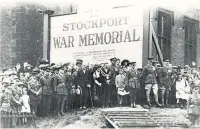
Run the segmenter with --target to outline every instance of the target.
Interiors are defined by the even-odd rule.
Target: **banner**
[[[143,33],[143,12],[141,8],[134,6],[129,6],[131,7],[117,8],[108,10],[98,11],[93,11],[85,13],[66,15],[51,17],[51,28],[50,51],[50,63],[59,63],[74,62],[78,59],[82,59],[85,64],[92,64],[105,62],[109,62],[109,58],[116,57],[121,60],[126,59],[137,62],[137,67],[142,67]]]

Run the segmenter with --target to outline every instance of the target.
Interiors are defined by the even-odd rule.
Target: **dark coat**
[[[77,84],[82,87],[86,87],[88,84],[91,84],[91,72],[89,70],[85,70],[85,74],[83,71],[84,70],[81,70],[77,72]]]

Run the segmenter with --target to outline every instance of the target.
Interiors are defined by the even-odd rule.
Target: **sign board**
[[[109,62],[109,58],[116,57],[121,60],[126,59],[137,62],[137,67],[142,67],[143,33],[143,11],[140,7],[134,6],[119,8],[109,9],[111,10],[96,11],[67,15],[55,16],[51,17],[51,24],[50,55],[50,63],[59,63],[74,62],[78,59],[82,59],[85,64],[92,64],[105,62]]]

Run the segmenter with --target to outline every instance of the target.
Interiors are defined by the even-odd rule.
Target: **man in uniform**
[[[102,85],[101,86],[101,96],[102,106],[103,108],[111,106],[110,103],[111,105],[111,92],[110,94],[111,88],[111,81],[112,73],[110,69],[109,70],[109,66],[108,63],[104,63],[104,65],[100,72],[100,79],[101,77],[100,81]]]
[[[77,81],[78,87],[80,87],[82,91],[82,93],[80,97],[80,108],[86,109],[89,95],[89,88],[91,87],[90,83],[91,85],[91,75],[90,71],[86,69],[86,65],[83,65],[81,71],[80,69],[77,73]]]
[[[136,62],[129,62],[130,70],[127,71],[125,81],[125,85],[127,88],[129,92],[129,99],[131,103],[131,107],[135,108],[136,104],[136,98],[139,87],[139,75],[136,68]]]
[[[57,114],[59,117],[60,113],[62,115],[64,115],[64,110],[65,102],[67,98],[68,94],[68,89],[65,82],[66,82],[64,72],[64,67],[60,65],[60,66],[55,67],[58,69],[58,74],[55,75],[54,82],[54,86],[56,89],[55,88],[56,93],[57,103]]]
[[[169,61],[168,59],[164,59],[166,60],[162,60],[164,61],[164,65],[163,66],[160,70],[159,77],[161,85],[160,89],[161,91],[161,96],[162,104],[164,107],[165,102],[167,106],[168,104],[169,96],[170,90],[171,92],[172,82],[172,68],[169,67]],[[166,95],[166,100],[164,99],[165,97],[165,93]]]
[[[157,106],[161,107],[161,106],[158,101],[158,87],[156,78],[157,74],[156,72],[157,72],[155,67],[152,64],[153,58],[148,58],[148,62],[147,66],[144,67],[143,75],[142,75],[144,79],[145,84],[146,96],[147,102],[149,106],[151,106],[150,99],[150,94],[152,88],[154,94],[155,102]]]
[[[4,78],[2,84],[4,88],[3,93],[0,100],[0,105],[1,113],[10,113],[12,111],[11,104],[14,103],[20,105],[20,102],[16,100],[12,93],[12,90],[10,88],[10,79],[8,78]],[[2,121],[3,128],[12,128],[16,127],[14,125],[17,123],[15,122],[17,121],[9,118],[4,118]],[[13,121],[15,123],[15,124],[12,124],[11,126],[11,122],[12,123]],[[11,121],[12,120],[12,121],[12,122]]]
[[[44,73],[40,78],[40,83],[42,87],[42,102],[44,114],[44,116],[47,116],[48,118],[48,114],[50,110],[51,103],[53,92],[53,86],[51,82],[51,76],[50,67],[48,66],[47,65],[45,69],[44,67]]]
[[[36,115],[37,111],[37,108],[40,103],[42,91],[42,87],[39,81],[39,77],[38,77],[40,70],[38,68],[34,68],[32,72],[32,76],[28,82],[28,94],[30,98],[30,102],[31,112],[33,115]]]

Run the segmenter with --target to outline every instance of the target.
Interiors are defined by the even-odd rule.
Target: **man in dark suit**
[[[108,65],[108,63],[105,63],[105,64],[101,70],[100,74],[101,90],[101,98],[103,109],[106,105],[106,107],[110,106],[111,102],[111,92],[110,94],[111,90],[111,85],[112,73]]]
[[[89,88],[91,87],[90,83],[91,85],[91,74],[89,70],[87,70],[86,65],[83,65],[81,71],[80,69],[77,73],[77,82],[79,87],[81,87],[82,93],[80,97],[80,108],[86,109],[87,104],[89,95]]]

